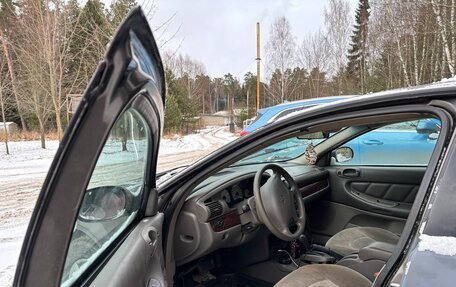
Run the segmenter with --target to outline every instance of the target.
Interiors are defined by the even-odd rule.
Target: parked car
[[[66,132],[39,195],[24,241],[13,286],[273,286],[418,286],[454,286],[456,215],[455,201],[456,135],[456,85],[454,81],[363,96],[323,105],[270,124],[260,130],[232,142],[156,186],[156,168],[159,143],[162,133],[165,96],[165,81],[163,67],[148,21],[140,8],[131,12],[109,44],[104,60],[98,67]],[[358,149],[347,149],[347,143],[392,125],[403,126],[411,122],[418,124],[411,133],[428,138],[433,150],[422,158],[421,149],[416,149],[416,156],[401,165],[392,157],[385,157],[382,166],[360,157]],[[405,155],[397,150],[413,149],[421,141],[396,138],[388,149],[397,158]],[[383,133],[382,144],[371,144],[372,149],[381,150],[392,133]],[[295,139],[314,143],[295,147]],[[356,159],[356,165],[341,165]],[[409,165],[413,159],[419,164]]]
[[[351,159],[343,163],[345,165],[356,165],[363,164],[378,165],[419,166],[426,166],[429,159],[433,151],[440,129],[441,123],[435,119],[424,119],[388,125],[357,137],[343,146],[352,150],[348,152]]]
[[[355,165],[362,163],[368,163],[374,165],[381,165],[385,163],[403,165],[425,165],[433,150],[436,138],[428,135],[436,135],[440,129],[440,124],[438,120],[434,119],[425,119],[390,125],[380,128],[356,138],[345,144],[346,149],[340,151],[354,155],[349,162],[342,163],[344,164]],[[246,135],[268,124],[285,119],[291,115],[302,112],[304,113],[308,108],[349,98],[350,97],[329,97],[316,100],[306,100],[286,103],[260,110],[255,121],[244,129],[240,135]],[[300,140],[296,138],[286,141],[288,147],[293,146],[296,153],[301,151],[300,146],[309,144],[311,142]],[[402,144],[407,141],[418,144],[411,145],[409,147]],[[266,156],[279,156],[277,152]],[[311,144],[317,144],[319,141],[312,140]],[[288,153],[292,154],[292,150],[288,149]],[[377,146],[381,146],[380,150]],[[356,153],[352,152],[356,149]]]
[[[335,96],[331,97],[327,97],[287,102],[258,110],[255,119],[248,124],[243,130],[240,134],[240,136],[244,136],[258,129],[276,121],[286,116],[296,112],[301,111],[314,106],[325,104],[340,100],[346,99],[350,96]]]

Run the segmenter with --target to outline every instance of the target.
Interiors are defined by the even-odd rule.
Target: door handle
[[[144,240],[148,245],[152,246],[153,250],[155,250],[160,235],[157,229],[151,226],[146,228],[142,231],[142,236]]]
[[[355,168],[346,168],[344,169],[340,169],[337,171],[337,175],[343,177],[351,177],[349,178],[359,177],[360,175],[360,170]]]
[[[364,140],[363,143],[367,145],[383,145],[383,141],[372,139],[370,140]]]

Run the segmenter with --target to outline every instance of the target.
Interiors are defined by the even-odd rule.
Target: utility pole
[[[256,57],[257,63],[257,93],[256,106],[257,112],[260,108],[260,58],[260,24],[258,21],[256,26],[257,40],[257,59]]]

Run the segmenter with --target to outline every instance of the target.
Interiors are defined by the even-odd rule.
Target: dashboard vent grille
[[[213,202],[205,205],[209,208],[210,216],[209,214],[209,218],[211,218],[216,217],[222,215],[223,211],[223,207],[220,201],[215,201],[217,202]]]

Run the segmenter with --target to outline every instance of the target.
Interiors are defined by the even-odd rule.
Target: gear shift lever
[[[298,238],[299,241],[302,245],[303,251],[303,255],[301,256],[301,260],[304,261],[316,263],[332,263],[336,261],[341,259],[342,257],[341,255],[323,246],[312,244],[309,239],[305,234],[301,234]]]
[[[304,252],[302,253],[306,254],[309,251],[311,250],[311,246],[310,242],[308,238],[305,234],[301,234],[298,238],[299,242],[301,243],[304,250],[303,250]]]

